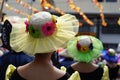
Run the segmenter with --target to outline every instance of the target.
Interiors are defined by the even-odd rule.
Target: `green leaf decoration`
[[[39,38],[40,34],[40,30],[38,29],[34,29],[32,25],[30,25],[29,28],[29,34],[34,38]]]

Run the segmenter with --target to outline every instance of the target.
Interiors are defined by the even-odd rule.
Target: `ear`
[[[11,50],[10,43],[10,35],[12,28],[12,27],[11,23],[7,20],[6,20],[3,25],[2,29],[2,33],[1,40],[2,38],[3,47],[9,50]]]

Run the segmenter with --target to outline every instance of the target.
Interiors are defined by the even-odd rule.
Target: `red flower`
[[[56,27],[54,22],[46,22],[42,27],[42,32],[43,32],[45,36],[49,36],[53,34],[55,31]]]

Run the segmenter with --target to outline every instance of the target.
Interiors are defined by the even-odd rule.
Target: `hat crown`
[[[92,40],[91,41],[90,37],[86,37],[88,36],[84,37],[78,40],[76,45],[77,49],[81,52],[86,53],[91,50],[93,49]]]
[[[115,50],[113,49],[108,49],[109,52],[114,53],[115,53]]]
[[[34,38],[39,38],[43,37],[41,38],[45,37],[50,36],[54,34],[56,30],[56,24],[53,20],[53,16],[49,13],[44,11],[42,12],[40,12],[35,14],[31,17],[29,22],[29,26],[26,26],[26,31],[28,31],[30,35]]]
[[[37,28],[41,28],[46,22],[48,22],[52,21],[52,15],[50,13],[46,12],[42,11],[44,12],[40,12],[33,15],[30,19],[30,23],[33,27],[39,29]]]
[[[108,51],[109,55],[114,56],[116,52],[115,50],[110,48],[109,50],[108,48]]]
[[[89,46],[92,42],[90,38],[88,37],[84,37],[82,38],[77,42],[82,46]]]

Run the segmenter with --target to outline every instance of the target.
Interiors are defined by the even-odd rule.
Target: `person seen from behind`
[[[110,80],[115,80],[119,78],[120,80],[120,63],[118,63],[118,55],[115,50],[116,49],[110,48],[108,50],[104,50],[103,55],[102,56],[105,61],[106,61],[106,65],[108,66],[109,70],[109,74]]]
[[[34,55],[35,56],[34,60],[25,65],[19,67],[14,69],[10,70],[12,66],[8,66],[8,68],[6,72],[6,77],[6,79],[13,80],[67,80],[69,76],[69,74],[59,69],[54,66],[51,60],[51,56],[55,50],[61,47],[66,47],[66,43],[67,43],[69,39],[73,38],[77,33],[79,27],[79,23],[76,17],[70,14],[66,14],[62,16],[58,17],[56,17],[48,12],[44,11],[43,11],[36,13],[31,16],[29,21],[25,23],[28,25],[18,26],[13,26],[12,32],[10,38],[10,43],[12,48],[16,51],[22,51],[30,55]],[[10,74],[12,75],[7,77],[8,74],[9,75]],[[14,73],[11,73],[12,72]]]
[[[94,60],[100,56],[102,52],[103,48],[103,45],[101,41],[95,37],[87,35],[80,35],[82,36],[78,36],[70,40],[69,41],[67,47],[68,53],[76,62],[72,64],[67,68],[67,72],[71,75],[73,75],[75,79],[72,78],[72,77],[68,80],[109,80],[108,69],[108,67],[104,65],[105,66],[100,66],[93,62],[93,60]],[[76,74],[76,78],[75,76]]]

